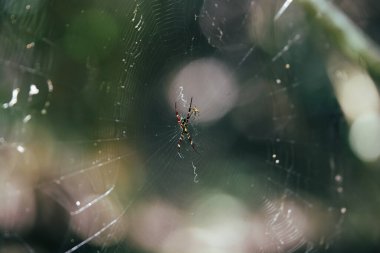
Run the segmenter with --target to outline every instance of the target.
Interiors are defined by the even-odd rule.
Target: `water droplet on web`
[[[35,45],[35,43],[33,42],[31,42],[27,44],[26,47],[28,49],[30,49],[34,47]]]
[[[24,153],[25,152],[25,148],[23,146],[19,145],[16,147],[16,148],[19,153]]]
[[[32,117],[29,113],[28,115],[25,116],[23,120],[23,123],[26,123],[30,121]]]
[[[339,183],[341,183],[343,181],[343,177],[339,174],[338,173],[335,177],[335,181]]]

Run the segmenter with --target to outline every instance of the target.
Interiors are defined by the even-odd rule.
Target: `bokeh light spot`
[[[373,113],[363,115],[356,119],[352,125],[350,130],[349,137],[350,144],[352,149],[361,160],[368,162],[372,162],[378,159],[380,155],[380,116]]]

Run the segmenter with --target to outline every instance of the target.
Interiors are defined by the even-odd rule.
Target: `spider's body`
[[[180,152],[181,144],[185,137],[186,136],[190,144],[195,152],[197,152],[194,144],[188,129],[189,121],[192,115],[196,115],[199,114],[199,110],[195,107],[192,107],[192,97],[190,103],[190,104],[186,117],[184,117],[180,116],[177,110],[176,103],[175,104],[175,110],[176,114],[177,122],[181,129],[181,134],[179,139],[177,145],[178,152]]]

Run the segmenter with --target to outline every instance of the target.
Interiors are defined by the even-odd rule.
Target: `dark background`
[[[361,161],[351,149],[349,141],[350,122],[344,116],[328,74],[328,58],[333,54],[339,54],[349,62],[356,62],[345,55],[334,35],[298,4],[294,2],[277,22],[272,20],[284,1],[155,1],[102,1],[6,0],[0,2],[0,104],[9,102],[13,89],[19,88],[18,102],[10,108],[0,107],[0,171],[0,183],[27,181],[31,196],[16,203],[33,202],[35,212],[32,225],[25,226],[15,214],[13,224],[0,226],[0,252],[66,252],[91,236],[77,231],[71,224],[76,197],[103,193],[114,184],[116,189],[112,197],[128,215],[129,209],[157,197],[189,214],[190,203],[214,191],[221,191],[237,198],[254,214],[257,210],[271,218],[271,209],[265,205],[277,199],[282,203],[295,203],[314,226],[302,245],[294,250],[290,246],[261,252],[376,252],[379,248],[379,163]],[[200,58],[213,58],[225,64],[235,78],[239,96],[223,118],[208,122],[191,122],[192,137],[199,148],[200,156],[183,143],[184,159],[179,159],[176,148],[179,135],[172,103],[168,90],[172,76],[185,65]],[[378,2],[369,0],[359,1],[331,1],[377,44],[380,39],[379,21],[380,8]],[[129,233],[125,238],[109,242],[87,243],[76,252],[158,252],[158,248],[145,246]],[[114,161],[105,167],[93,169],[102,179],[94,179],[85,169],[108,160]],[[1,193],[5,207],[16,200],[11,189]],[[199,90],[194,93],[194,101],[211,98],[216,94]],[[31,84],[35,84],[40,92],[32,98],[28,94]],[[197,165],[200,184],[195,184],[192,163]],[[27,153],[14,155],[20,144],[27,149]],[[59,186],[54,184],[61,177],[70,179]],[[202,113],[207,120],[207,110],[202,112],[202,103],[195,103]],[[380,76],[370,71],[370,75],[376,84]],[[281,158],[281,163],[276,165],[273,154]],[[105,207],[89,207],[100,213]],[[95,221],[100,216],[85,214]],[[0,209],[6,218],[8,208]],[[24,122],[28,114],[32,120]],[[217,2],[219,9],[212,8]],[[84,189],[82,184],[91,185]]]

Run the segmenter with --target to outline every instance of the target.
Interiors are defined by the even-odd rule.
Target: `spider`
[[[189,142],[194,151],[198,153],[196,149],[188,129],[189,121],[192,115],[196,116],[199,115],[199,111],[196,107],[192,107],[192,102],[193,98],[191,97],[190,105],[186,117],[181,117],[178,112],[177,110],[176,101],[175,104],[175,110],[176,114],[177,122],[181,129],[181,134],[177,144],[177,149],[179,154],[180,152],[181,144],[184,139],[186,135]]]

